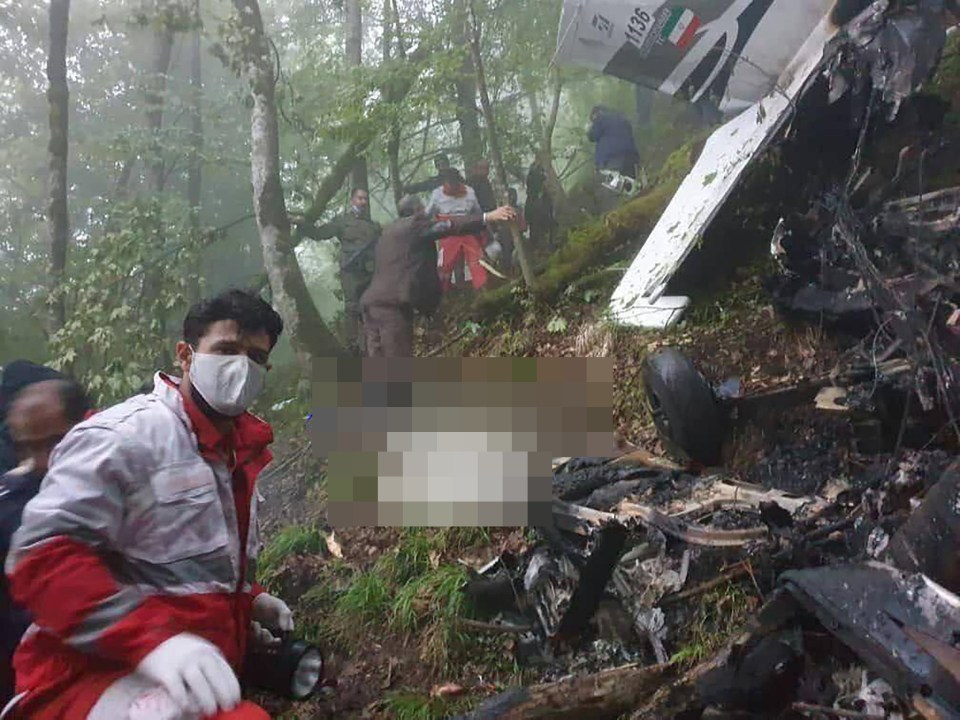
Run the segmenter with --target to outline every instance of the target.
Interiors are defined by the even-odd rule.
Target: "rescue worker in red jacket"
[[[246,411],[263,389],[271,352],[284,326],[278,314],[259,297],[238,289],[198,303],[188,312],[176,354],[183,378],[157,373],[153,393],[133,397],[75,426],[56,448],[42,489],[27,505],[5,566],[14,596],[34,618],[14,657],[18,691],[12,717],[36,720],[201,720],[264,720],[270,716],[251,702],[243,702],[237,677],[250,640],[264,642],[263,628],[288,632],[294,625],[288,605],[254,585],[258,547],[256,478],[272,457],[267,447],[273,438],[271,426]]]

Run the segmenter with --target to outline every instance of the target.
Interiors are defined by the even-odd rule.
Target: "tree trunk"
[[[544,128],[542,110],[539,97],[536,90],[531,87],[527,87],[525,91],[531,112],[531,117],[534,131],[538,138],[544,138]]]
[[[346,64],[348,68],[359,68],[362,64],[362,48],[363,28],[361,0],[345,0],[344,6],[345,16],[345,48]],[[353,188],[360,188],[369,191],[368,171],[365,157],[361,156],[355,161],[351,174]]]
[[[494,111],[487,88],[481,52],[481,29],[474,5],[474,0],[467,0],[472,30],[470,46],[482,108],[486,121],[491,158],[495,173],[496,188],[502,204],[508,204],[508,180],[500,148]],[[516,223],[509,223],[509,229],[513,237],[518,254],[524,281],[530,291],[535,291],[535,278],[523,237]]]
[[[114,201],[118,203],[122,203],[127,201],[129,197],[129,188],[135,166],[137,161],[135,154],[124,160],[117,178],[114,191]]]
[[[157,196],[164,191],[165,184],[165,170],[160,139],[163,117],[167,76],[171,59],[174,35],[169,16],[170,11],[169,0],[156,0],[154,21],[157,25],[153,37],[153,61],[146,91],[146,116],[147,128],[151,138],[150,158],[148,169],[149,190]]]
[[[467,172],[483,156],[483,138],[481,133],[476,105],[477,91],[477,72],[475,57],[471,50],[472,43],[469,21],[469,0],[458,0],[454,10],[456,31],[455,42],[466,51],[455,84],[456,106],[456,117],[460,130],[462,148],[461,152],[465,166]]]
[[[550,113],[544,126],[539,157],[540,163],[544,170],[546,178],[546,185],[554,210],[567,208],[567,200],[565,192],[556,171],[553,161],[552,141],[557,121],[563,86],[562,81],[558,73],[554,69],[553,86],[553,95]]]
[[[51,312],[51,331],[55,332],[62,328],[65,322],[65,305],[62,285],[65,272],[69,234],[69,221],[67,200],[68,139],[69,121],[69,95],[66,72],[66,52],[69,22],[70,0],[51,0],[49,9],[50,47],[47,68],[50,135],[49,148],[49,181],[50,199],[48,213],[51,237],[50,290]]]
[[[195,0],[193,11],[195,25],[191,34],[191,66],[190,75],[191,97],[191,141],[187,187],[187,198],[190,209],[191,231],[195,242],[199,245],[202,233],[200,212],[202,201],[202,154],[204,141],[202,111],[203,86],[202,81],[202,59],[201,36],[202,31],[199,0]],[[199,272],[191,273],[188,302],[192,305],[200,300],[202,291]]]
[[[302,371],[302,380],[308,380],[311,370],[311,356],[320,357],[345,354],[343,348],[323,322],[310,296],[294,252],[280,174],[279,137],[275,91],[274,59],[265,35],[258,0],[232,0],[243,29],[242,59],[243,74],[249,85],[253,101],[251,116],[251,162],[254,208],[273,302],[283,318]]]
[[[401,145],[401,129],[398,122],[394,122],[391,127],[389,132],[387,144],[387,150],[390,182],[395,203],[399,203],[404,194],[403,190],[404,186],[400,165],[399,156]]]
[[[404,182],[402,177],[399,157],[401,148],[402,130],[399,119],[393,117],[388,134],[387,149],[389,179],[395,203],[399,202],[403,195]],[[384,66],[388,66],[392,57],[391,46],[395,35],[398,45],[398,57],[405,58],[405,54],[400,27],[399,12],[396,5],[396,0],[386,0],[383,5],[382,50],[382,58]]]
[[[169,16],[171,12],[170,0],[156,0],[154,6],[154,23],[152,64],[146,92],[146,124],[151,141],[147,166],[149,201],[153,205],[154,227],[151,243],[156,257],[163,253],[165,245],[165,234],[161,217],[163,205],[162,198],[165,187],[165,167],[161,140],[167,76],[171,60],[174,35]],[[142,306],[145,310],[144,322],[150,327],[157,323],[161,336],[165,335],[167,315],[160,298],[163,273],[162,263],[155,263],[144,273],[143,302]],[[171,359],[165,343],[161,343],[155,362],[160,369],[168,370]]]

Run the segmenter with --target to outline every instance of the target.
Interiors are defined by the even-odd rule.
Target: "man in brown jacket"
[[[376,248],[373,279],[360,300],[367,343],[367,354],[372,357],[413,357],[413,312],[429,315],[437,309],[442,294],[437,269],[437,253],[435,241],[446,236],[475,232],[490,222],[509,221],[516,215],[512,208],[504,207],[478,215],[458,217],[438,222],[426,215],[422,201],[418,197],[407,195],[398,202],[399,219],[386,228]]]

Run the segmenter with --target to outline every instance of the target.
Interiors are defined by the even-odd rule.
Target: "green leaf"
[[[565,332],[568,326],[566,321],[562,316],[556,316],[548,323],[547,328],[548,332],[555,334],[559,334]]]

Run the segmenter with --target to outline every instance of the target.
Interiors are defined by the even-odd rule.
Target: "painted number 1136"
[[[625,34],[627,39],[636,45],[641,45],[652,26],[653,19],[649,12],[640,8],[636,8],[629,20]]]

